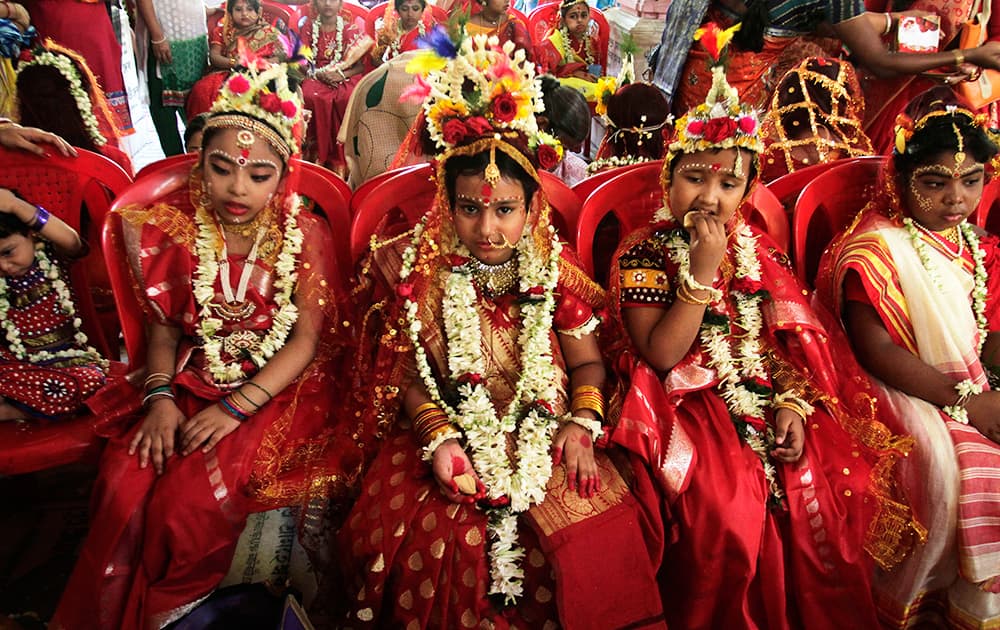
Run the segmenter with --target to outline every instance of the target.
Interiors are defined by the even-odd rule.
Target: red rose
[[[477,373],[466,373],[458,378],[458,382],[461,384],[469,384],[475,386],[480,385],[484,383],[484,379],[482,375]]]
[[[518,109],[517,104],[513,97],[508,93],[501,93],[492,100],[491,107],[491,111],[494,119],[500,123],[508,123],[516,118]]]
[[[537,156],[539,164],[544,170],[549,170],[558,165],[560,158],[555,148],[547,144],[540,144],[537,151]]]
[[[545,290],[542,286],[537,285],[529,288],[526,292],[527,295],[534,295],[539,296],[544,294]]]
[[[737,122],[729,117],[720,117],[710,119],[705,126],[704,136],[707,141],[715,143],[731,137],[735,134],[737,127]]]
[[[283,114],[286,118],[292,118],[296,114],[297,110],[297,105],[292,101],[288,100],[286,101],[282,101],[281,106],[281,110]]]
[[[704,121],[698,120],[693,120],[688,123],[686,130],[686,134],[693,136],[700,136],[704,131],[705,125]]]
[[[751,280],[750,278],[742,277],[738,277],[733,279],[733,289],[740,292],[752,295],[757,293],[763,290],[763,284],[758,280]]]
[[[747,135],[751,134],[755,131],[756,127],[756,121],[753,117],[749,116],[744,116],[739,119],[739,125],[740,131]]]
[[[476,116],[468,119],[465,122],[466,127],[471,134],[475,136],[481,136],[489,133],[493,131],[493,128],[487,119],[481,116]]]
[[[266,111],[270,113],[277,113],[281,111],[282,107],[281,99],[275,94],[269,92],[264,94],[260,98],[260,106]]]
[[[442,134],[445,142],[450,145],[455,145],[459,143],[466,137],[467,133],[466,125],[460,119],[452,118],[445,122],[442,128]]]
[[[249,81],[242,75],[237,75],[228,80],[228,86],[230,91],[235,94],[244,94],[250,87]]]
[[[747,415],[743,415],[745,416],[740,417],[740,420],[756,429],[757,431],[762,433],[766,431],[766,422],[762,419]]]
[[[449,254],[449,261],[452,268],[456,270],[464,265],[468,262],[469,258],[455,254]]]
[[[396,286],[396,292],[400,297],[407,298],[412,294],[413,290],[413,285],[410,283],[401,283]]]

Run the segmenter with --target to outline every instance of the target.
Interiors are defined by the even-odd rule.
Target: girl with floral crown
[[[76,231],[40,206],[32,205],[10,190],[0,187],[0,320],[6,334],[0,349],[0,421],[33,418],[59,419],[73,416],[83,411],[85,402],[106,383],[109,364],[89,343],[78,314],[78,304],[69,283],[67,261],[85,255],[88,249]]]
[[[186,111],[187,120],[210,110],[219,93],[222,85],[233,69],[246,64],[249,57],[276,62],[284,61],[288,55],[285,45],[277,28],[267,22],[263,16],[261,0],[227,0],[225,14],[209,35],[209,67],[213,71],[196,82],[187,98]]]
[[[586,0],[562,0],[558,11],[553,14],[555,19],[542,42],[537,45],[536,60],[541,71],[554,75],[566,84],[579,90],[592,101],[594,97],[594,85],[603,73],[600,65],[599,48],[596,25],[592,26],[590,15],[590,7]]]
[[[206,124],[201,153],[185,189],[147,205],[120,209],[121,241],[135,288],[148,319],[141,420],[107,446],[95,488],[92,526],[52,624],[59,628],[162,628],[192,610],[224,578],[248,513],[301,503],[311,491],[336,498],[346,493],[360,464],[362,436],[337,423],[331,392],[336,390],[339,321],[330,229],[321,218],[304,210],[296,191],[294,162],[302,135],[302,107],[282,65],[233,74],[226,82]]]
[[[343,0],[312,0],[313,14],[303,29],[303,42],[312,49],[314,63],[312,76],[303,82],[304,106],[312,112],[307,139],[308,157],[342,174],[346,172],[344,149],[336,140],[352,93],[365,72],[365,58],[375,45],[374,40],[366,34],[363,20],[352,18],[350,13],[342,11]]]
[[[359,288],[372,291],[356,373],[366,378],[358,389],[360,417],[381,426],[387,438],[365,477],[360,495],[339,537],[351,606],[349,627],[478,627],[480,623],[537,628],[553,624],[663,627],[655,575],[662,543],[658,506],[646,509],[636,495],[650,489],[648,478],[634,475],[625,453],[594,447],[604,436],[604,369],[595,337],[603,291],[582,273],[552,230],[545,195],[539,186],[538,165],[558,162],[561,146],[537,128],[534,115],[541,95],[532,67],[512,44],[479,35],[456,46],[440,33],[418,66],[434,68],[413,87],[424,98],[428,134],[440,151],[436,163],[437,198],[415,229],[390,239],[375,237]]]
[[[877,624],[870,588],[870,553],[880,562],[890,562],[909,519],[906,509],[887,496],[890,468],[901,444],[875,417],[875,397],[836,327],[823,324],[824,316],[810,307],[809,296],[774,243],[746,221],[762,148],[755,111],[740,103],[717,58],[708,100],[678,120],[661,175],[663,205],[648,228],[630,236],[616,252],[610,277],[614,322],[622,329],[623,341],[611,349],[622,376],[620,417],[611,440],[642,454],[657,480],[676,538],[666,551],[661,575],[668,626],[682,628],[874,628]]]
[[[861,363],[872,376],[892,429],[911,434],[917,445],[900,467],[900,481],[911,502],[925,540],[898,568],[876,573],[875,588],[881,616],[894,627],[910,627],[917,623],[935,627],[990,628],[1000,624],[1000,489],[995,472],[1000,469],[1000,394],[994,392],[997,349],[1000,241],[967,222],[982,196],[985,181],[993,169],[999,148],[985,130],[984,120],[972,113],[948,88],[938,87],[922,94],[897,118],[895,151],[884,165],[875,196],[823,258],[818,285],[820,295],[839,313]]]

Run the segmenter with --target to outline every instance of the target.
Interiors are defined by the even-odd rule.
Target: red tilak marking
[[[455,456],[452,459],[453,476],[463,474],[465,469],[465,460],[459,457]]]
[[[592,443],[590,436],[586,435],[585,435],[580,438],[580,442],[583,446],[588,447],[590,447]]]

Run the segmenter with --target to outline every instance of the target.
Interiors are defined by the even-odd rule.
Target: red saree
[[[303,502],[308,492],[342,497],[361,462],[361,452],[343,425],[335,422],[338,409],[330,399],[336,387],[335,303],[326,279],[332,277],[331,236],[323,220],[303,213],[297,219],[304,236],[294,300],[300,311],[310,311],[325,322],[315,358],[303,373],[211,451],[169,458],[163,475],[157,476],[152,467],[139,469],[137,456],[128,454],[127,447],[139,424],[111,441],[105,452],[92,501],[93,524],[52,623],[53,628],[161,628],[187,613],[212,591],[228,570],[235,545],[249,513]],[[192,204],[180,195],[151,207],[128,207],[120,212],[135,285],[149,317],[181,329],[183,336],[178,352],[174,391],[179,409],[187,418],[226,395],[233,386],[218,387],[205,368],[205,358],[196,336],[200,309],[191,290],[192,275],[198,263]],[[274,281],[279,277],[273,266],[281,247],[282,231],[272,227],[273,239],[269,237],[251,274],[247,298],[257,308],[250,318],[224,324],[220,334],[252,330],[267,332],[276,309]],[[243,256],[230,256],[233,267],[243,266]],[[217,279],[215,301],[224,299]]]
[[[387,440],[364,479],[362,491],[338,539],[351,599],[350,624],[354,627],[527,627],[662,627],[661,605],[655,575],[662,549],[662,526],[650,479],[630,464],[628,455],[615,449],[596,451],[601,480],[600,492],[586,500],[567,487],[564,466],[554,466],[544,500],[521,515],[517,542],[525,549],[523,592],[515,607],[499,608],[487,595],[490,578],[486,513],[474,505],[451,503],[441,494],[408,420],[401,414],[392,421]],[[492,300],[480,295],[477,304],[488,368],[485,377],[495,406],[502,409],[512,397],[519,370],[518,337],[521,329],[517,296],[510,293]],[[565,259],[561,269],[554,323],[556,330],[569,331],[591,320],[594,300],[601,292]],[[384,297],[393,296],[404,247],[385,246],[376,251],[371,265]],[[439,309],[420,332],[432,364],[438,373],[447,373],[444,325]],[[409,379],[374,389],[378,399],[388,390],[405,391],[412,376],[412,349],[396,373],[410,373]],[[424,296],[428,303],[439,304],[443,281],[439,278]],[[555,333],[551,335],[554,357],[561,371],[565,370]],[[555,413],[562,413],[567,405],[564,377]]]
[[[897,452],[891,434],[875,418],[873,397],[842,336],[823,322],[823,315],[814,311],[784,256],[768,238],[752,229],[763,288],[769,295],[761,305],[763,324],[759,340],[768,381],[776,391],[797,390],[816,407],[805,423],[805,446],[800,460],[787,464],[768,458],[784,496],[777,504],[761,459],[743,437],[721,393],[721,382],[700,340],[668,374],[657,373],[635,354],[623,330],[624,345],[615,349],[618,374],[622,375],[621,413],[611,441],[640,454],[656,478],[663,502],[671,515],[674,540],[665,553],[661,576],[668,626],[683,628],[871,628],[877,625],[870,588],[871,552],[881,561],[891,560],[908,517],[904,507],[889,502],[880,491]],[[611,278],[615,310],[638,306],[667,308],[673,301],[677,264],[665,254],[667,242],[674,238],[671,224],[661,224],[629,238],[616,255]],[[737,265],[732,239],[714,286],[723,291],[729,313],[736,313],[732,292],[741,279],[733,276]],[[765,409],[766,423],[773,427],[773,410]]]
[[[351,94],[364,74],[359,72],[333,85],[315,78],[306,79],[302,85],[304,107],[313,113],[307,129],[307,143],[314,148],[317,163],[340,168],[345,166],[344,148],[336,140]],[[320,29],[317,41],[313,41],[314,26],[310,19],[302,30],[304,43],[314,50],[316,55],[315,64],[318,71],[332,64],[344,70],[352,67],[364,57],[375,43],[367,36],[361,22],[352,22],[346,13],[339,16],[343,25],[342,30],[338,35],[338,30],[326,31]]]

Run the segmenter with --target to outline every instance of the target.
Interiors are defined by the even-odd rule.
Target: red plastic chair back
[[[767,184],[767,188],[777,197],[790,217],[796,201],[803,188],[819,175],[839,164],[840,159],[828,162],[815,164],[789,173],[778,178]]]
[[[867,202],[871,195],[884,158],[877,156],[840,160],[838,164],[815,178],[803,188],[796,203],[792,218],[792,256],[794,267],[801,280],[813,287],[822,253],[837,233],[844,229],[855,215]]]
[[[111,306],[112,297],[101,250],[95,244],[99,242],[100,228],[113,199],[132,182],[130,175],[116,163],[102,155],[80,149],[76,158],[62,156],[53,151],[51,157],[41,157],[21,151],[0,149],[0,186],[15,189],[30,202],[43,206],[79,232],[84,239],[93,245],[89,254],[71,268],[71,282],[75,290],[85,330],[93,345],[105,356],[114,359],[120,355],[117,351],[118,325]]]
[[[576,241],[575,227],[582,208],[581,201],[574,191],[561,179],[553,174],[546,171],[540,171],[541,186],[547,198],[550,208],[550,221],[562,239],[574,246]]]
[[[388,222],[388,226],[402,233],[410,228],[431,208],[436,192],[436,187],[431,177],[433,172],[430,164],[425,163],[405,169],[399,169],[368,192],[354,210],[350,231],[350,246],[351,256],[354,261],[360,260],[369,248],[371,236],[376,233],[383,221]]]
[[[137,181],[151,174],[156,173],[161,170],[171,168],[178,164],[184,164],[189,172],[192,162],[192,156],[197,156],[196,152],[174,155],[148,164],[138,171],[133,179]]]
[[[526,21],[532,41],[538,47],[544,40],[548,31],[554,23],[558,21],[557,15],[560,10],[561,2],[550,2],[539,5],[531,11]],[[598,44],[597,61],[603,69],[607,69],[608,50],[610,35],[610,27],[602,11],[594,7],[590,7],[590,15],[591,23],[589,29],[590,34],[596,30]]]
[[[297,23],[298,11],[293,9],[286,5],[268,0],[263,0],[261,6],[263,17],[265,21],[274,26],[283,34],[288,34],[289,30],[293,30],[297,31]]]
[[[753,207],[749,220],[751,224],[770,236],[782,251],[787,253],[789,249],[790,234],[789,220],[784,208],[780,201],[766,186],[758,185],[754,190],[749,200]]]
[[[314,203],[313,211],[325,217],[330,226],[334,243],[337,268],[335,281],[339,283],[339,289],[346,289],[348,278],[352,271],[352,261],[350,253],[349,231],[351,223],[351,217],[349,209],[350,189],[346,182],[337,174],[312,162],[296,161],[294,166],[299,169],[298,191],[300,195],[309,199]]]
[[[995,234],[1000,234],[1000,210],[997,210],[997,206],[1000,206],[1000,178],[995,177],[984,186],[983,195],[977,207],[974,217],[975,224],[989,232]]]
[[[572,188],[582,203],[585,203],[589,195],[601,185],[632,168],[637,166],[633,164],[629,164],[600,171],[591,175],[577,183]]]
[[[367,23],[369,12],[367,8],[359,4],[344,1],[342,4],[341,13],[345,13],[351,16],[352,20],[356,22],[360,20],[362,24]]]
[[[656,210],[662,206],[662,194],[659,182],[659,175],[663,161],[657,160],[633,166],[602,184],[589,194],[583,205],[576,226],[576,248],[582,267],[586,272],[600,281],[605,280],[612,255],[619,242],[631,232],[650,223]],[[602,227],[609,216],[617,222],[617,236],[613,237]]]
[[[29,201],[41,205],[76,229],[93,244],[113,198],[130,183],[131,178],[117,163],[98,154],[78,149],[79,157],[70,158],[55,154],[43,158],[21,151],[11,151],[0,148],[0,186],[16,190]],[[23,474],[76,462],[95,460],[104,442],[92,430],[93,416],[84,415],[73,419],[57,421],[0,422],[0,475]],[[89,256],[72,266],[70,281],[75,290],[86,332],[92,344],[106,356],[113,359],[119,355],[109,347],[108,339],[117,337],[118,321],[103,327],[93,297],[107,292],[109,306],[111,299],[100,248],[94,246]]]
[[[389,170],[370,178],[361,184],[353,193],[350,198],[350,212],[352,217],[356,215],[358,209],[363,201],[371,191],[390,179],[403,172],[409,171],[421,167],[420,163]]]

